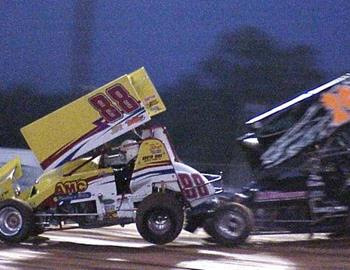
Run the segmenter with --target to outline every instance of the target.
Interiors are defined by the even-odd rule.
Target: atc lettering
[[[62,183],[62,182],[57,183],[55,189],[55,194],[58,195],[63,195],[75,193],[82,192],[86,190],[88,185],[86,181],[81,180],[79,181],[70,181]]]

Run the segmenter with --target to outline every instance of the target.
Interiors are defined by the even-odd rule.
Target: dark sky
[[[321,1],[294,1],[290,0],[280,1],[265,0],[261,1],[226,0],[206,1],[193,0],[143,1],[138,0],[112,1],[105,0],[94,2],[94,17],[92,53],[92,73],[91,84],[99,86],[112,79],[142,66],[146,67],[156,85],[170,84],[175,81],[182,75],[192,71],[200,59],[208,55],[215,44],[216,37],[223,31],[234,30],[243,25],[250,25],[259,27],[280,41],[286,44],[310,44],[320,52],[320,67],[328,72],[328,76],[336,76],[350,70],[350,0]],[[4,88],[17,84],[28,83],[44,91],[70,89],[71,45],[73,35],[74,1],[23,1],[1,0],[0,5],[0,88]]]

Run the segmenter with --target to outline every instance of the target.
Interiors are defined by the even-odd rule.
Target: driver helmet
[[[125,156],[126,161],[128,164],[128,162],[136,157],[138,153],[139,149],[139,145],[137,141],[128,139],[128,140],[123,141],[120,146],[120,150]]]

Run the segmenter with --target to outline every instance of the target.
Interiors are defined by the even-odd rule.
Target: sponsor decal
[[[141,144],[136,162],[135,169],[134,167],[134,172],[142,169],[147,167],[148,168],[152,166],[168,165],[170,162],[169,157],[166,151],[165,147],[160,141],[152,139],[148,140],[143,141]]]
[[[107,204],[105,202],[104,206],[105,214],[105,218],[110,219],[118,218],[117,217],[117,210],[116,212],[114,201],[112,200],[114,202]]]
[[[150,109],[151,111],[156,112],[161,111],[161,108],[158,106],[152,106]]]
[[[154,155],[150,155],[144,156],[142,157],[142,161],[146,163],[157,161],[162,160],[163,155],[161,154],[158,154]]]
[[[73,181],[61,182],[57,183],[55,189],[55,194],[57,195],[74,194],[72,193],[82,192],[86,190],[88,186],[87,182],[84,180],[76,180],[78,181]]]
[[[115,201],[112,199],[106,199],[104,200],[101,201],[106,205],[109,205],[114,203]]]
[[[150,147],[150,152],[154,155],[161,154],[162,152],[162,147],[161,145],[151,144]]]
[[[130,119],[126,121],[127,125],[130,126],[135,124],[144,120],[144,116],[142,115],[138,116],[135,116]]]
[[[142,157],[142,161],[146,163],[157,161],[159,161],[163,159],[164,150],[163,152],[162,149],[163,151],[162,145],[156,144],[151,144],[149,147],[150,155],[146,155]]]
[[[160,102],[156,99],[153,100],[148,103],[148,104],[151,108],[152,107],[158,104]]]
[[[84,192],[82,193],[78,193],[70,195],[64,196],[58,196],[56,200],[59,201],[68,201],[82,199],[86,199],[91,197],[91,193],[89,192]]]
[[[154,95],[150,96],[146,98],[145,98],[144,102],[146,107],[150,110],[154,112],[157,112],[162,110],[162,109],[159,103],[160,103],[159,99]]]
[[[148,104],[155,100],[156,100],[156,96],[154,94],[150,96],[149,96],[144,99],[144,103],[147,103]],[[159,101],[155,102],[158,103],[158,102]]]

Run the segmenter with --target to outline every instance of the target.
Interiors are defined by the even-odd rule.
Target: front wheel
[[[149,242],[160,245],[172,242],[178,236],[182,229],[184,218],[184,212],[182,206],[172,194],[164,193],[155,193],[152,194],[142,201],[138,207],[136,217],[136,222],[137,230],[144,239]]]
[[[246,240],[250,233],[253,227],[253,215],[251,211],[246,207],[240,204],[234,203],[230,203],[232,204],[227,204],[218,208],[214,215],[207,224],[206,232],[211,235],[216,242],[226,246],[233,246],[242,243]]]
[[[0,202],[0,239],[6,242],[17,243],[26,240],[30,235],[32,231],[33,219],[33,213],[31,207],[25,203],[21,201],[12,199],[10,199]]]

